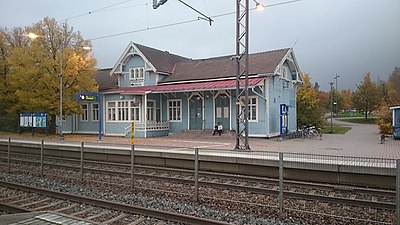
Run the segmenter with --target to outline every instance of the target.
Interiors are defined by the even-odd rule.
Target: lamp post
[[[330,103],[330,109],[331,113],[330,118],[330,133],[333,133],[333,86],[334,82],[329,82],[331,90]]]
[[[340,76],[336,74],[334,78],[336,83],[335,94],[336,110],[336,115],[337,117],[339,113],[338,110],[338,79]]]
[[[60,52],[60,72],[59,79],[60,85],[59,83],[60,97],[60,107],[59,114],[60,112],[59,119],[59,138],[60,140],[64,140],[63,129],[62,130],[63,116],[63,112],[62,108],[63,104],[63,67],[63,51],[64,43],[63,40],[59,48]]]

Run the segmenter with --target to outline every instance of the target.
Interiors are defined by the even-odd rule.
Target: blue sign
[[[93,93],[90,93],[86,94],[77,94],[77,100],[84,101],[98,101],[97,96],[98,94]]]

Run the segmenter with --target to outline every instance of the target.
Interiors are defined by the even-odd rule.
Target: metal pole
[[[102,136],[102,100],[101,95],[98,91],[97,96],[98,94],[98,116],[99,126],[98,141],[101,141],[102,139],[101,134]]]
[[[41,151],[40,166],[40,174],[42,178],[43,176],[43,161],[44,151],[43,153],[44,149],[44,141],[42,138],[41,143]]]
[[[133,143],[131,146],[131,191],[133,191],[134,187],[134,152],[135,146]]]
[[[283,212],[283,188],[284,190],[283,183],[283,153],[279,153],[279,213],[280,217],[282,216]]]
[[[340,76],[336,74],[335,76],[336,84],[335,93],[336,109],[336,115],[337,117],[339,113],[338,110],[338,77],[340,77]]]
[[[11,137],[9,137],[8,140],[8,149],[7,147],[8,151],[8,172],[10,172],[10,168],[11,154]]]
[[[331,89],[330,104],[330,109],[331,113],[330,120],[330,133],[333,133],[333,82],[328,83],[330,84]]]
[[[131,191],[133,191],[134,187],[134,159],[135,141],[135,125],[133,121],[131,123]]]
[[[83,182],[84,166],[84,142],[81,142],[80,152],[81,152],[80,156],[81,160],[81,166],[80,170],[81,182]]]
[[[59,139],[62,140],[64,140],[62,124],[63,122],[63,108],[62,110],[63,104],[63,47],[64,43],[61,43],[60,50],[60,71],[59,80],[60,102],[60,107],[59,114],[60,112],[59,125],[59,129],[60,135]]]
[[[195,182],[195,191],[194,193],[195,201],[198,202],[198,198],[199,184],[198,180],[199,172],[199,161],[198,148],[195,148],[195,174],[194,178]]]
[[[398,158],[396,161],[396,217],[397,219],[396,224],[400,225],[400,161]]]

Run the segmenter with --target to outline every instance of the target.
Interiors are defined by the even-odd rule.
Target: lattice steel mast
[[[248,37],[249,18],[249,0],[237,0],[236,9],[236,64],[237,68],[236,79],[236,111],[237,115],[236,120],[236,145],[234,150],[250,150],[248,139],[248,115],[249,117],[248,108],[248,67],[249,63],[248,56],[248,45],[249,41]]]

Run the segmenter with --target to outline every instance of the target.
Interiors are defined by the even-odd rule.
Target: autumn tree
[[[317,94],[317,98],[319,99],[319,108],[325,113],[330,112],[330,93],[321,91],[320,90]]]
[[[303,80],[303,84],[297,91],[297,122],[298,126],[307,125],[313,125],[321,128],[324,122],[323,118],[324,110],[320,108],[319,102],[318,93],[316,89],[311,85],[311,78],[309,74],[305,74]]]
[[[352,91],[349,89],[344,89],[340,91],[339,94],[341,101],[341,108],[345,110],[351,110],[353,108],[352,99]]]
[[[379,103],[380,103],[380,94],[377,88],[377,85],[371,79],[370,73],[367,73],[364,77],[362,82],[358,85],[357,86],[357,90],[353,93],[352,100],[354,107],[359,110],[363,110],[365,114],[365,119],[369,118],[368,117],[368,113],[371,112],[377,108]]]
[[[395,105],[400,105],[400,67],[395,67],[394,71],[391,74],[388,79],[387,84],[387,93],[389,100],[390,104]]]
[[[382,133],[386,134],[391,133],[392,129],[392,113],[390,110],[390,105],[388,101],[384,100],[382,100],[379,105],[377,109],[375,114],[376,116],[376,124],[377,124],[380,131],[380,133]]]
[[[15,89],[14,91],[9,85],[10,75],[10,66],[7,60],[11,53],[12,49],[18,47],[27,46],[28,42],[27,38],[24,38],[24,29],[20,28],[13,28],[11,31],[6,28],[0,27],[0,129],[5,130],[15,130],[18,125],[18,120],[17,115],[9,113],[8,109],[16,103]]]
[[[66,23],[59,24],[53,19],[45,18],[45,19],[24,30],[25,34],[30,32],[38,35],[38,38],[31,40],[26,38],[28,45],[17,45],[12,47],[6,60],[8,73],[7,86],[7,91],[11,92],[15,97],[15,102],[6,110],[14,114],[22,112],[46,112],[50,115],[51,121],[51,127],[55,127],[55,117],[59,114],[60,108],[60,74],[62,77],[63,105],[63,115],[68,115],[80,112],[75,98],[75,94],[82,90],[91,91],[97,91],[98,87],[93,76],[95,72],[95,62],[89,54],[88,50],[83,49],[83,46],[88,46],[89,42],[84,40],[79,32],[74,32],[73,28],[68,26]],[[62,75],[60,69],[60,63],[62,66]]]

